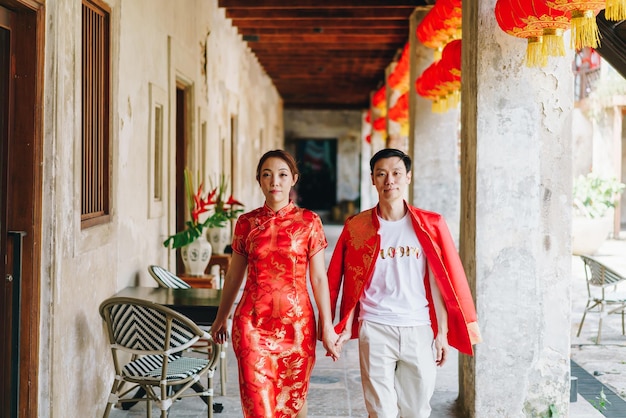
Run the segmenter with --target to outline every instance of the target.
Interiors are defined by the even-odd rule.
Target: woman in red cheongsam
[[[318,309],[324,347],[336,361],[339,355],[335,345],[338,337],[333,328],[330,309],[328,285],[325,268],[324,251],[327,243],[319,216],[312,211],[296,207],[289,197],[290,190],[297,182],[299,174],[293,156],[281,150],[273,150],[262,156],[257,167],[256,177],[265,197],[265,205],[240,216],[235,227],[232,246],[233,252],[231,264],[225,278],[221,303],[211,330],[212,338],[222,344],[228,335],[227,320],[247,269],[247,278],[242,297],[236,308],[233,320],[232,340],[239,367],[240,392],[244,416],[257,418],[264,417],[268,418],[306,416],[306,399],[310,375],[314,365],[317,336],[314,311],[307,289],[306,274],[308,269],[314,296]]]

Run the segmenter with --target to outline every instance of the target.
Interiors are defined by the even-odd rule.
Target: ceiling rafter
[[[218,0],[219,7],[225,9],[225,13],[273,82],[282,98],[285,108],[348,109],[364,109],[368,107],[371,92],[379,87],[384,80],[385,70],[392,62],[409,38],[409,18],[414,9],[427,4],[433,0],[262,0]]]

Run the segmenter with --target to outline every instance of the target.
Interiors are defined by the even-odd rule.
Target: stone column
[[[461,141],[461,214],[460,252],[476,301],[483,342],[475,346],[475,357],[460,357],[460,403],[468,417],[528,417],[547,416],[550,408],[556,408],[559,416],[569,416],[571,264],[570,239],[572,180],[571,175],[571,116],[574,102],[571,64],[574,52],[568,48],[566,57],[551,58],[545,68],[529,68],[524,65],[526,41],[509,36],[499,29],[494,16],[495,0],[463,1],[463,43]]]
[[[410,66],[410,102],[409,153],[413,161],[413,174],[409,200],[418,207],[440,213],[445,217],[452,235],[457,243],[459,234],[460,200],[459,135],[459,122],[460,112],[458,108],[451,109],[444,113],[433,113],[431,107],[432,102],[418,95],[415,89],[415,81],[427,67],[433,63],[434,51],[420,43],[415,34],[417,26],[430,9],[430,7],[420,7],[412,14],[410,22],[410,49],[411,53]]]

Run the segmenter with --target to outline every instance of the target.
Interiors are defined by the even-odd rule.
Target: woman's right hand
[[[222,344],[228,340],[228,336],[227,321],[225,320],[218,320],[216,319],[212,325],[209,333],[214,341],[219,344]]]

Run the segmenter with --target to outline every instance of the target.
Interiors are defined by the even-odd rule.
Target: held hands
[[[322,339],[324,347],[327,351],[327,355],[332,357],[333,361],[337,361],[340,357],[341,352],[343,348],[344,343],[348,341],[351,337],[351,333],[349,328],[344,329],[343,333],[337,334],[332,326],[327,331],[325,328]]]
[[[435,340],[436,357],[435,359],[436,363],[439,367],[443,366],[447,359],[450,351],[450,347],[449,346],[446,332],[439,331]]]
[[[337,361],[340,357],[341,347],[337,348],[336,344],[339,338],[335,331],[333,326],[329,325],[323,329],[322,336],[322,341],[323,345],[326,350],[328,355],[332,357],[333,361]]]

